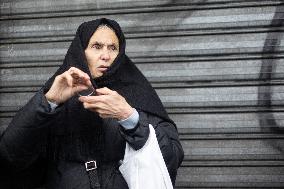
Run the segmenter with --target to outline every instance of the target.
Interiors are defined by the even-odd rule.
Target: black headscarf
[[[100,25],[106,25],[115,31],[115,33],[119,40],[119,53],[113,63],[104,75],[98,78],[92,79],[91,81],[95,88],[107,87],[116,91],[125,98],[128,103],[139,111],[143,111],[161,118],[174,124],[172,120],[168,116],[158,96],[155,91],[147,80],[128,57],[125,53],[125,48],[126,44],[124,35],[118,23],[112,20],[104,18],[86,22],[85,22],[79,26],[76,35],[69,48],[62,65],[57,71],[46,83],[43,88],[45,93],[49,90],[56,76],[66,71],[71,67],[76,67],[88,74],[91,79],[91,75],[85,55],[85,50],[91,37]],[[68,140],[73,141],[70,143],[76,143],[76,136],[81,134],[82,137],[77,140],[88,140],[88,136],[90,127],[94,130],[96,128],[94,132],[97,137],[89,136],[91,138],[96,138],[97,141],[91,140],[96,144],[90,144],[90,145],[99,147],[95,150],[100,150],[98,143],[102,143],[100,138],[102,130],[100,123],[102,123],[102,119],[98,115],[83,108],[82,103],[78,101],[78,97],[75,96],[64,103],[65,108],[68,113],[67,118],[65,113],[64,119],[68,119],[68,125],[56,133],[65,137],[58,137],[61,139],[52,139],[56,149],[61,147],[55,146],[61,142],[56,142],[56,140]],[[72,137],[65,136],[69,133]],[[94,127],[89,123],[95,123]],[[84,143],[84,147],[88,148]],[[82,152],[81,147],[79,147]]]

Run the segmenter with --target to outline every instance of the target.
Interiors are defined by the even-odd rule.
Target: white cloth
[[[129,189],[173,189],[172,183],[159,146],[153,126],[149,124],[150,133],[147,141],[144,146],[140,149],[136,151],[130,147],[130,146],[127,142],[126,145],[125,153],[123,162],[119,169],[126,181],[128,185]]]
[[[135,108],[133,108],[134,112],[127,118],[123,120],[118,121],[119,124],[120,122],[120,126],[121,125],[126,129],[133,129],[137,124],[139,120],[139,114]]]
[[[57,106],[58,108],[58,105],[54,103],[47,100],[47,102],[48,102],[51,109],[51,113],[52,112],[56,109]]]

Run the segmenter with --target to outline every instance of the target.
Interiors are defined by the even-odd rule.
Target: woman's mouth
[[[110,68],[108,66],[104,66],[102,65],[98,67],[98,69],[100,72],[104,72],[108,70],[106,69]]]

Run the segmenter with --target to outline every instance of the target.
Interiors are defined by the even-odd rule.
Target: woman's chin
[[[100,77],[103,76],[104,73],[102,72],[98,72],[100,73],[92,74],[92,78],[95,79]]]

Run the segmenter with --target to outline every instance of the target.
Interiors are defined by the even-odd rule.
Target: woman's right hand
[[[89,75],[85,73],[79,69],[74,67],[72,67],[67,71],[66,71],[60,75],[56,76],[54,81],[50,89],[49,90],[45,95],[46,99],[49,101],[54,103],[58,105],[65,102],[66,101],[78,92],[87,89],[89,85],[90,86],[92,85],[90,79]]]

